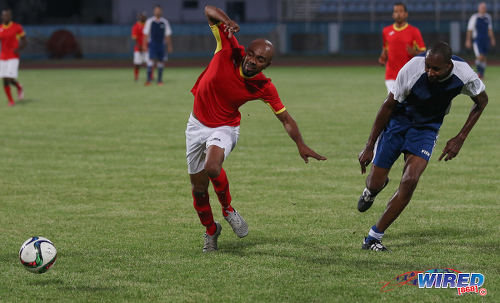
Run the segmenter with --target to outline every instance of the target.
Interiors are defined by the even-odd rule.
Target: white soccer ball
[[[50,269],[54,264],[56,260],[57,256],[57,251],[55,247],[52,242],[48,239],[44,237],[34,236],[25,241],[22,245],[19,251],[19,255],[20,261],[23,264],[24,268],[33,273],[44,273]]]

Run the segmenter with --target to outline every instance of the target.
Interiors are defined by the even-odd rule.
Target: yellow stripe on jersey
[[[426,48],[425,46],[421,48],[419,47],[416,41],[414,41],[414,48],[418,50],[423,52],[424,50],[425,52]]]
[[[218,26],[218,24],[214,24],[216,25],[211,25],[210,27],[215,38],[217,42],[217,46],[215,51],[214,54],[215,54],[221,50],[222,48],[222,43]]]
[[[274,113],[277,115],[283,113],[285,110],[286,112],[286,107],[283,107],[282,109]]]
[[[404,26],[400,27],[398,27],[397,28],[396,23],[393,24],[393,29],[396,31],[402,31],[407,28],[409,24],[407,22]]]
[[[26,35],[24,31],[21,33],[16,35],[17,40],[18,40]]]
[[[261,100],[267,104],[275,114],[276,115],[283,113],[286,109],[286,107],[284,107],[281,109],[277,111],[275,111],[273,107],[269,104],[271,103],[264,101],[266,100],[260,99]]]

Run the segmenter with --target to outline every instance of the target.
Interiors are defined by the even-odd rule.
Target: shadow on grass
[[[390,247],[399,247],[403,248],[408,247],[413,247],[435,245],[442,245],[448,241],[460,237],[461,240],[477,239],[477,231],[474,231],[468,228],[459,228],[441,227],[437,226],[434,228],[422,229],[418,229],[391,234],[391,240],[398,240]],[[467,241],[461,241],[461,245],[467,245]]]
[[[250,256],[265,256],[292,259],[296,261],[303,261],[316,264],[332,264],[338,262],[338,253],[343,247],[339,245],[320,246],[313,242],[309,241],[305,241],[300,237],[287,236],[286,238],[270,237],[269,238],[261,235],[247,239],[226,241],[220,248],[220,253],[233,255],[241,257]],[[266,249],[252,249],[260,245],[273,246]],[[289,249],[281,247],[276,249],[276,246],[290,245],[294,248]],[[310,251],[314,251],[321,254],[311,254]]]
[[[64,281],[61,279],[56,278],[52,278],[50,279],[42,279],[31,281],[29,281],[29,284],[35,286],[57,286],[64,285]]]
[[[41,279],[29,282],[30,285],[37,286],[45,287],[50,286],[56,287],[58,289],[66,291],[80,291],[89,292],[110,291],[114,291],[118,288],[114,286],[109,286],[101,285],[97,286],[79,285],[71,285],[61,279],[55,278],[50,279]]]
[[[22,106],[29,105],[31,103],[36,102],[39,100],[28,98],[21,100],[16,102],[16,106]]]
[[[93,292],[112,291],[119,291],[118,287],[112,286],[89,286],[79,285],[75,286],[68,285],[61,287],[57,287],[62,290],[74,291]]]

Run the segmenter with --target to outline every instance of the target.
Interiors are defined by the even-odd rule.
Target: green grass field
[[[203,229],[193,208],[185,160],[185,125],[194,100],[189,91],[202,68],[171,68],[166,71],[166,85],[148,87],[132,82],[132,69],[72,70],[20,70],[20,80],[26,90],[26,100],[14,108],[7,108],[4,94],[0,92],[0,302],[52,301],[83,302],[387,302],[500,302],[500,246],[499,233],[500,143],[498,130],[500,126],[500,67],[489,67],[486,82],[490,103],[456,159],[450,162],[437,162],[438,157],[447,140],[457,133],[466,119],[472,102],[464,96],[457,97],[442,129],[435,153],[407,209],[385,234],[384,242],[393,252],[385,254],[360,250],[362,239],[378,218],[398,185],[402,169],[402,159],[393,168],[390,185],[378,196],[373,208],[361,215],[355,205],[364,186],[365,176],[361,175],[356,156],[364,145],[377,110],[386,95],[382,67],[272,67],[268,71],[289,111],[297,121],[307,144],[329,158],[327,162],[304,164],[280,123],[261,101],[250,102],[243,107],[240,141],[226,163],[234,205],[249,223],[250,233],[245,239],[238,239],[225,221],[217,253],[201,253]],[[485,274],[487,295],[468,294],[458,297],[455,289],[422,289],[407,285],[386,293],[379,292],[383,282],[409,271],[444,267]],[[44,275],[34,275],[23,269],[18,259],[18,250],[23,241],[33,235],[41,235],[53,240],[60,254],[54,268]],[[212,206],[217,221],[223,220],[216,197],[211,188]]]

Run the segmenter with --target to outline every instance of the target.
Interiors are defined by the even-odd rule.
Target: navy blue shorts
[[[428,161],[432,154],[438,135],[438,131],[432,128],[416,127],[408,124],[402,123],[392,118],[380,136],[377,141],[373,163],[377,166],[383,168],[390,169],[401,153],[409,153],[420,157]]]
[[[166,57],[165,46],[163,45],[159,45],[149,44],[149,56],[150,60],[166,61]]]
[[[486,55],[488,53],[489,49],[489,42],[488,40],[480,39],[475,39],[473,43],[473,49],[475,53],[476,56],[482,55]]]

